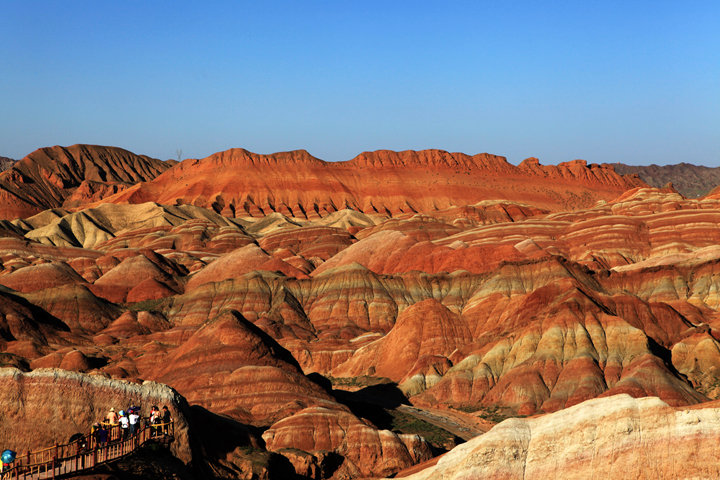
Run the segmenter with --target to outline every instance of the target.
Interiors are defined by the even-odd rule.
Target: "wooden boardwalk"
[[[143,426],[135,435],[123,440],[117,440],[107,443],[84,448],[82,440],[63,445],[58,445],[19,456],[10,468],[6,468],[0,475],[0,480],[30,480],[61,479],[89,472],[96,468],[132,454],[145,444],[156,443],[167,447],[174,439],[174,422],[150,426]],[[119,436],[119,430],[113,436]]]

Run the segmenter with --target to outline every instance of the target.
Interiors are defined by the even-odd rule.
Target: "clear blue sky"
[[[580,158],[595,162],[720,164],[720,2],[714,1],[544,1],[285,1],[176,2],[172,1],[4,1],[0,5],[0,155],[18,158],[41,146],[86,143],[113,145],[160,158],[172,158],[180,147],[184,157],[201,157],[235,146],[263,153],[302,148],[325,160],[347,160],[363,150],[437,148],[468,153],[488,152],[507,156],[513,163],[534,155],[546,164]]]

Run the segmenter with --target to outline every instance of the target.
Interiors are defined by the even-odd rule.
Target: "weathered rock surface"
[[[0,171],[2,171],[6,170],[10,168],[15,164],[16,160],[12,159],[8,157],[0,156]]]
[[[131,204],[104,204],[74,212],[67,212],[63,210],[50,210],[22,220],[16,220],[12,222],[24,232],[25,237],[50,245],[83,247],[91,249],[96,248],[108,250],[108,245],[128,247],[141,247],[146,245],[129,243],[139,235],[157,240],[157,236],[164,236],[173,231],[173,227],[184,225],[189,230],[200,225],[218,228],[227,227],[229,231],[241,231],[238,225],[212,211],[190,205],[172,206],[164,206],[153,203]]]
[[[122,310],[117,306],[95,295],[85,285],[69,283],[55,288],[48,288],[24,295],[25,299],[34,304],[41,307],[50,314],[63,322],[75,332],[96,332],[106,327],[121,314]]]
[[[421,368],[426,368],[428,363],[440,363],[461,347],[465,346],[471,342],[471,335],[468,327],[459,315],[454,314],[435,299],[430,299],[413,304],[399,315],[393,329],[380,339],[357,350],[351,358],[333,371],[334,376],[348,376],[353,377],[367,375],[386,377],[401,384],[409,375]]]
[[[154,378],[176,387],[192,404],[198,404],[214,412],[229,415],[245,423],[266,425],[308,406],[319,405],[341,407],[323,390],[305,377],[292,356],[261,330],[234,311],[226,311],[201,327],[168,356],[157,357],[139,362],[141,371],[146,378]]]
[[[25,363],[29,360],[43,355],[51,351],[59,345],[65,343],[64,338],[69,329],[66,325],[40,308],[7,289],[0,288],[0,352],[11,354],[19,357],[12,363]]]
[[[177,267],[162,256],[146,250],[123,259],[120,263],[110,269],[93,283],[92,290],[96,295],[107,299],[112,302],[137,301],[160,298],[181,292],[182,288],[175,277],[179,272]],[[133,297],[129,294],[134,292]],[[142,282],[146,283],[141,286]]]
[[[430,447],[417,435],[398,435],[386,430],[379,430],[366,424],[347,411],[334,411],[321,407],[312,407],[300,411],[289,417],[280,420],[263,433],[263,437],[269,450],[282,453],[283,449],[298,449],[305,452],[316,454],[329,451],[343,456],[345,460],[333,478],[341,478],[345,475],[366,477],[386,475],[431,458]]]
[[[691,478],[717,478],[720,474],[720,466],[714,458],[720,430],[720,410],[717,403],[692,409],[671,407],[654,397],[634,399],[625,394],[613,397],[591,400],[556,413],[534,418],[506,420],[485,434],[457,447],[440,459],[435,466],[404,478],[415,480],[456,480],[472,478],[518,480],[557,478],[571,479],[605,478],[664,479]]]
[[[280,272],[289,277],[301,278],[306,277],[304,273],[291,265],[279,259],[269,255],[255,244],[250,244],[222,256],[191,277],[186,288],[190,290],[207,283],[221,281],[241,276],[256,270],[273,271]]]
[[[9,169],[0,174],[0,218],[10,219],[28,217],[48,208],[62,207],[75,194],[69,203],[73,205],[98,199],[110,192],[116,191],[139,182],[150,180],[173,165],[175,162],[165,162],[145,156],[139,156],[119,148],[88,145],[75,145],[68,147],[57,146],[38,149],[16,163]]]
[[[187,418],[187,405],[184,399],[173,390],[165,385],[149,382],[140,385],[117,380],[54,369],[45,369],[24,373],[12,368],[1,368],[0,373],[0,410],[3,420],[0,424],[0,437],[7,446],[22,454],[28,450],[57,443],[64,444],[75,433],[88,433],[92,423],[103,419],[111,407],[118,409],[130,404],[138,404],[148,411],[149,405],[167,405],[175,422],[175,440],[172,445],[173,454],[186,463],[192,459]]]
[[[106,199],[110,201],[137,203],[151,201],[166,204],[187,203],[213,209],[228,216],[262,216],[275,212],[301,218],[314,219],[348,208],[365,213],[393,216],[446,209],[451,207],[474,204],[483,199],[499,199],[525,202],[552,209],[587,206],[600,199],[610,200],[628,188],[645,185],[638,177],[621,177],[610,166],[590,165],[580,160],[544,167],[535,159],[529,159],[518,166],[511,165],[502,157],[486,154],[472,156],[436,150],[394,152],[385,150],[363,153],[348,162],[323,162],[303,150],[265,155],[256,154],[243,149],[231,149],[200,160],[186,160],[152,181],[134,186]]]

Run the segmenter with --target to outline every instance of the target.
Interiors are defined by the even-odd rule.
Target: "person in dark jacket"
[[[164,424],[163,429],[165,435],[167,435],[169,430],[169,425],[172,420],[172,419],[171,415],[167,406],[163,406],[162,409],[162,423]]]
[[[108,438],[108,431],[104,424],[99,424],[98,428],[95,430],[96,440],[96,447],[101,448],[107,444]]]

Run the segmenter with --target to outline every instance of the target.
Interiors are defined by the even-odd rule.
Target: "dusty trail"
[[[471,415],[453,411],[404,405],[400,405],[397,410],[415,417],[447,431],[466,441],[472,438],[487,432],[494,424]]]

